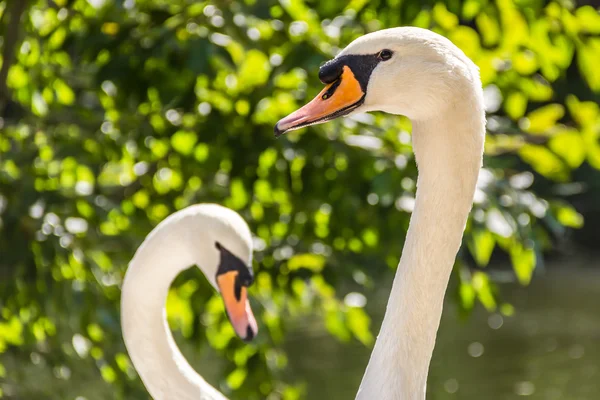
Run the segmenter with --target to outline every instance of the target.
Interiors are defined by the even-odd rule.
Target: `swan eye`
[[[391,50],[385,49],[381,51],[380,51],[378,55],[378,58],[383,61],[386,61],[392,58],[393,53]]]

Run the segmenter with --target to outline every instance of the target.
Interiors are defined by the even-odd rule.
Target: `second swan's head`
[[[318,77],[326,86],[311,102],[278,122],[275,128],[276,136],[301,127],[324,122],[350,114],[375,110],[404,115],[414,120],[433,118],[448,107],[464,100],[465,92],[482,91],[477,67],[454,45],[447,39],[428,30],[409,27],[382,30],[365,35],[350,43],[336,58],[321,66]]]
[[[241,216],[231,209],[215,204],[203,204],[189,208],[202,222],[193,226],[202,230],[199,235],[205,234],[205,242],[198,246],[198,260],[202,260],[199,265],[209,281],[220,293],[223,299],[228,317],[236,333],[242,340],[249,341],[256,336],[258,329],[257,323],[250,307],[247,290],[254,280],[252,265],[252,237],[248,226]]]

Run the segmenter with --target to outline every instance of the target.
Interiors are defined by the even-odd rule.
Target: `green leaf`
[[[242,180],[238,178],[232,180],[230,185],[231,195],[228,199],[225,200],[225,205],[235,210],[239,210],[245,207],[249,200],[249,196],[245,188]]]
[[[7,344],[20,346],[23,342],[23,325],[19,319],[14,315],[9,321],[5,322],[0,322],[0,353],[3,352]]]
[[[557,213],[557,218],[559,222],[565,226],[576,228],[580,228],[583,226],[584,222],[583,216],[577,212],[573,207],[563,204],[558,208]]]
[[[488,275],[480,271],[476,271],[473,273],[472,284],[473,288],[479,300],[482,304],[488,311],[492,311],[496,309],[496,302],[495,298],[493,294],[491,283],[489,279]]]
[[[487,46],[491,46],[495,45],[500,41],[501,35],[501,31],[499,23],[497,19],[486,12],[481,12],[483,13],[478,14],[476,18],[477,27],[481,33],[483,42]],[[476,3],[481,4],[478,0]]]
[[[484,267],[488,264],[494,248],[495,246],[495,240],[493,235],[490,231],[481,229],[477,229],[471,233],[471,239],[468,243],[468,245],[472,255],[476,262],[480,267]]]
[[[589,101],[580,101],[577,97],[573,95],[569,95],[566,99],[566,103],[570,113],[573,118],[577,123],[583,127],[585,127],[596,124],[598,119],[600,115],[600,107],[597,102]]]
[[[245,368],[236,368],[233,372],[229,374],[227,378],[226,377],[227,384],[230,388],[234,390],[238,389],[242,385],[246,378],[249,371]]]
[[[526,97],[524,93],[520,92],[511,92],[507,97],[504,104],[504,108],[508,115],[514,120],[516,120],[523,116],[526,110],[528,102]]]
[[[325,257],[321,255],[305,253],[303,254],[297,254],[290,258],[287,265],[290,271],[299,270],[297,269],[303,268],[308,269],[314,272],[321,272],[325,264]]]
[[[18,89],[24,87],[29,84],[29,77],[27,73],[21,65],[15,64],[10,68],[9,73],[7,79],[7,84],[9,88]]]
[[[556,125],[557,121],[563,117],[565,111],[563,106],[559,104],[550,104],[539,108],[531,112],[527,116],[528,124],[526,125],[524,130],[529,133],[539,134],[542,133],[547,133],[550,129]]]
[[[586,150],[584,141],[581,135],[575,129],[565,129],[554,135],[550,140],[548,144],[551,150],[565,160],[570,167],[574,169],[578,168],[586,159]]]
[[[521,89],[530,101],[536,101],[540,102],[545,101],[549,101],[552,97],[554,92],[551,85],[547,82],[541,78],[537,79],[529,78],[521,78],[519,84]]]
[[[72,105],[75,100],[75,95],[72,89],[63,81],[59,79],[56,79],[53,86],[59,103],[66,105]]]
[[[543,146],[526,144],[528,145],[523,145],[519,151],[519,154],[524,161],[530,164],[537,172],[546,177],[558,181],[564,181],[568,180],[570,173],[562,161],[552,152]]]
[[[527,286],[531,280],[532,275],[536,265],[536,255],[534,249],[530,248],[525,248],[521,243],[515,242],[510,246],[510,256],[514,271],[520,283]]]
[[[468,56],[468,57],[473,58],[477,57],[481,51],[481,47],[480,38],[476,31],[469,27],[463,26],[458,26],[449,33],[448,38]]]
[[[433,9],[433,17],[436,22],[443,28],[449,30],[457,26],[458,22],[458,17],[452,13],[447,9],[445,4],[441,3],[436,3]]]
[[[109,365],[104,365],[100,367],[101,377],[108,383],[113,383],[117,379],[117,375],[114,369]]]
[[[325,325],[328,332],[340,340],[346,342],[350,340],[351,336],[349,330],[344,322],[344,315],[342,311],[336,308],[332,308],[326,312],[325,317]]]
[[[591,89],[596,92],[600,92],[600,70],[598,67],[600,60],[600,39],[596,38],[589,38],[585,45],[579,46],[577,53],[577,61],[583,77],[587,82]]]
[[[592,34],[600,34],[600,15],[598,12],[598,10],[589,5],[585,5],[575,10],[575,14],[578,20],[581,29],[586,32]]]
[[[529,51],[522,51],[520,52],[516,52],[513,54],[512,61],[514,69],[521,75],[529,75],[535,72],[539,67],[536,56],[533,52]]]
[[[362,308],[354,307],[350,307],[346,314],[347,324],[350,330],[355,337],[365,345],[370,345],[373,341],[373,337],[370,331],[370,319],[366,312]]]
[[[372,247],[376,247],[378,243],[378,236],[377,231],[371,228],[370,228],[363,230],[362,237],[363,241],[367,246]]]
[[[474,307],[476,295],[473,287],[469,282],[465,282],[461,281],[459,285],[459,297],[462,308],[466,310],[470,310]]]
[[[192,131],[178,130],[171,138],[171,144],[174,150],[184,155],[191,155],[194,150],[194,147],[198,139],[196,134]]]
[[[462,10],[462,14],[465,19],[470,20],[479,14],[482,6],[482,2],[475,0],[467,0],[463,3]]]
[[[248,89],[265,84],[269,77],[271,70],[271,66],[267,57],[265,54],[257,50],[251,50],[246,53],[246,56],[240,68],[238,76],[238,81],[241,88]]]
[[[277,87],[284,89],[297,89],[301,83],[305,82],[307,76],[306,71],[300,68],[295,68],[285,73],[280,74],[275,77],[274,82]]]

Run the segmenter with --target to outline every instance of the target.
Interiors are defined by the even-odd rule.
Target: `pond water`
[[[446,303],[428,380],[428,400],[458,399],[463,400],[485,399],[490,400],[542,399],[595,400],[600,398],[600,256],[578,254],[578,256],[549,261],[544,272],[535,277],[530,287],[524,288],[515,283],[506,282],[500,285],[505,300],[515,306],[516,312],[510,318],[478,309],[466,320],[459,320],[457,309],[450,302]],[[289,358],[289,373],[292,378],[307,380],[308,400],[353,400],[368,361],[370,349],[358,343],[342,344],[328,335],[324,328],[315,329],[312,323],[310,331],[300,330],[290,334],[286,347]],[[368,311],[374,317],[373,326],[379,328],[392,281],[391,274],[386,284],[369,296]],[[511,272],[494,273],[499,280],[506,278]]]
[[[595,400],[600,398],[600,256],[577,253],[573,256],[549,261],[545,270],[535,277],[529,288],[511,282],[512,272],[501,268],[492,270],[493,279],[507,282],[500,285],[504,299],[515,306],[515,315],[508,317],[489,313],[478,307],[469,318],[461,320],[452,302],[446,303],[428,380],[428,400],[515,400],[520,399],[543,400]],[[357,342],[341,343],[328,334],[318,318],[296,320],[285,344],[289,362],[286,372],[288,382],[306,382],[307,400],[353,400],[372,350]],[[86,400],[101,400],[114,398],[113,388],[100,378],[92,360],[80,371],[73,371],[71,380],[55,380],[51,369],[10,357],[5,359],[7,370],[19,367],[22,382],[36,382],[26,389],[17,391],[26,395],[7,398],[22,400],[73,399],[84,393]],[[223,359],[213,351],[199,353],[193,344],[176,334],[178,344],[188,359],[209,382],[217,384]],[[378,331],[393,277],[391,270],[373,292],[368,294],[367,310],[373,318],[373,329]],[[129,394],[127,399],[148,399],[144,393]]]

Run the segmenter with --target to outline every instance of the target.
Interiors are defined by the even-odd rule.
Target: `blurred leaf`
[[[310,270],[314,272],[320,272],[325,265],[325,259],[323,256],[315,254],[298,254],[290,258],[287,264],[290,271],[293,271],[301,268],[305,268]]]
[[[597,67],[597,66],[600,61],[600,38],[590,38],[585,46],[581,46],[577,54],[578,63],[579,67],[582,71],[587,83],[592,90],[598,92],[600,91],[600,72]]]
[[[558,208],[557,214],[557,218],[561,224],[568,227],[575,228],[581,228],[584,222],[582,216],[573,208],[567,205],[563,205]]]
[[[194,147],[197,141],[197,135],[193,132],[180,130],[175,133],[171,138],[171,144],[174,150],[184,155],[190,155],[194,151]]]
[[[486,230],[474,230],[471,234],[471,239],[468,244],[471,252],[477,264],[482,267],[488,264],[493,251],[495,245],[495,241],[493,236],[491,232]]]
[[[525,248],[522,244],[515,242],[510,246],[510,256],[514,271],[521,284],[526,285],[530,283],[536,263],[536,256],[534,250],[529,248]]]
[[[247,370],[244,368],[236,368],[227,378],[227,383],[230,388],[234,390],[239,388],[243,383],[246,378],[247,374]]]
[[[270,74],[271,68],[269,61],[266,55],[257,50],[249,50],[240,69],[238,77],[241,87],[242,88],[250,88],[265,84]]]
[[[564,116],[564,107],[559,104],[550,104],[539,108],[527,114],[528,123],[525,129],[527,132],[536,134],[545,133],[552,127]]]
[[[472,279],[472,285],[478,298],[482,304],[488,311],[492,311],[496,309],[496,301],[492,291],[491,283],[488,276],[484,273],[480,271],[474,271]]]
[[[511,92],[506,99],[504,106],[507,113],[511,118],[515,120],[523,116],[526,110],[527,106],[527,97],[521,92]]]
[[[580,134],[574,130],[565,129],[554,135],[549,142],[549,148],[555,153],[563,158],[571,168],[576,169],[585,161],[586,153],[585,144]]]
[[[350,307],[347,313],[347,323],[352,334],[361,342],[366,345],[370,345],[373,341],[373,337],[370,331],[370,318],[362,308],[354,307]]]
[[[537,145],[523,145],[519,151],[519,154],[525,162],[529,163],[537,172],[546,177],[558,181],[566,181],[569,177],[569,172],[561,160],[545,147]]]

